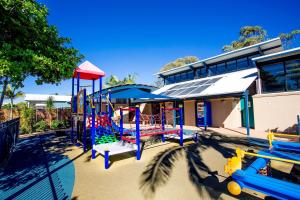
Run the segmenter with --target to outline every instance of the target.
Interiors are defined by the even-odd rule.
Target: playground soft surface
[[[224,166],[227,157],[233,157],[236,147],[240,147],[246,150],[253,149],[258,150],[259,147],[250,145],[246,138],[231,138],[210,133],[202,133],[198,145],[191,141],[185,143],[185,147],[180,147],[177,142],[170,141],[163,143],[145,144],[142,154],[141,160],[137,161],[134,154],[126,154],[118,156],[113,156],[111,165],[108,170],[104,170],[104,164],[103,157],[97,154],[96,160],[91,160],[91,151],[83,153],[82,148],[69,145],[67,145],[65,140],[51,138],[56,143],[51,143],[47,142],[47,152],[57,153],[64,156],[59,160],[64,160],[66,155],[68,160],[74,162],[63,164],[55,162],[59,164],[57,171],[53,165],[53,170],[50,166],[50,173],[53,180],[55,178],[53,172],[58,172],[57,176],[60,181],[60,188],[53,187],[56,191],[64,189],[64,195],[57,195],[59,200],[61,196],[70,199],[136,199],[202,199],[230,199],[234,198],[227,193],[226,185],[229,180],[228,176],[224,172]],[[238,199],[254,199],[261,198],[264,196],[251,191],[245,191]],[[9,189],[10,183],[4,190],[2,186],[2,195],[12,195],[17,191]],[[291,170],[290,166],[280,166],[281,169],[285,169],[288,174]],[[75,173],[74,185],[69,174]],[[13,173],[11,171],[7,172],[7,181]],[[22,190],[23,198],[26,193],[27,185],[25,185],[25,189]],[[16,178],[12,180],[18,182],[17,174],[15,174]],[[284,178],[285,173],[281,172],[281,178]],[[74,187],[71,194],[69,187]],[[33,184],[32,187],[40,189]],[[22,158],[18,161],[22,163]],[[12,186],[17,183],[11,183]]]

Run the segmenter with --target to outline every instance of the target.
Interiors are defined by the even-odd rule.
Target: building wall
[[[195,100],[187,100],[189,101],[184,101],[184,124],[188,126],[196,126],[195,111]]]
[[[240,104],[240,100],[236,98],[228,98],[224,99],[217,99],[211,100],[212,116],[212,126],[215,127],[234,128],[241,127],[241,119]]]
[[[300,115],[300,92],[282,92],[284,93],[262,94],[254,95],[253,98],[254,110],[255,128],[260,131],[275,130],[282,132],[296,132],[297,115]]]

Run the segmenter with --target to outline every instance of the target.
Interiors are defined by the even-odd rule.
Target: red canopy
[[[104,72],[101,70],[99,68],[88,61],[85,61],[85,62],[78,66],[75,70],[72,77],[77,78],[77,73],[80,73],[80,79],[91,80],[96,80],[100,78],[105,76],[105,72]]]

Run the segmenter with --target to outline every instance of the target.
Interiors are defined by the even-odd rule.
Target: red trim
[[[169,110],[174,110],[179,111],[180,108],[165,108],[163,109],[169,111],[167,110],[171,111]]]

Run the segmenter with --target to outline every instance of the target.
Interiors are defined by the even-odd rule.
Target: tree
[[[164,71],[179,67],[195,62],[199,60],[200,59],[195,56],[185,56],[187,57],[179,58],[177,59],[169,63],[168,63],[162,67],[160,71]]]
[[[50,96],[49,97],[46,102],[46,110],[48,114],[49,118],[49,125],[51,128],[52,118],[52,113],[55,108],[53,98],[54,97]]]
[[[12,84],[17,88],[22,87],[26,77],[31,76],[35,77],[37,84],[49,83],[54,84],[58,84],[63,80],[71,78],[74,69],[83,56],[75,48],[71,46],[71,39],[64,37],[60,37],[56,27],[52,25],[49,25],[47,20],[48,10],[45,6],[33,0],[7,0],[3,1],[0,1],[0,75],[3,79],[2,90],[3,91],[0,97],[0,109],[3,102],[5,92],[8,84]]]
[[[296,29],[298,30],[294,30],[289,33],[281,33],[279,36],[281,39],[285,47],[287,48],[292,44],[293,40],[295,40],[297,35],[300,34],[300,29]]]
[[[252,45],[259,43],[265,40],[267,35],[267,31],[260,26],[243,26],[245,27],[241,27],[239,34],[239,39],[237,40],[232,41],[231,44],[223,46],[222,50],[226,52],[234,50]],[[298,30],[294,30],[289,33],[282,33],[278,35],[281,39],[284,47],[288,47],[291,43],[296,37],[296,35],[300,34],[300,30],[296,29]]]
[[[5,92],[5,98],[9,99],[10,101],[10,119],[14,118],[13,117],[13,114],[14,100],[17,98],[23,97],[24,95],[25,94],[21,91],[16,91],[16,87],[12,87],[11,85],[7,85],[7,88]]]
[[[239,38],[238,40],[234,40],[230,45],[226,45],[222,47],[223,51],[230,51],[244,47],[256,44],[261,42],[264,41],[267,34],[267,31],[260,26],[243,26],[245,27],[241,27],[239,34]]]
[[[106,83],[105,84],[110,87],[117,86],[117,85],[134,84],[136,81],[137,74],[133,73],[135,74],[130,74],[125,77],[121,80],[118,79],[120,78],[116,77],[118,76],[112,75],[106,79]]]

